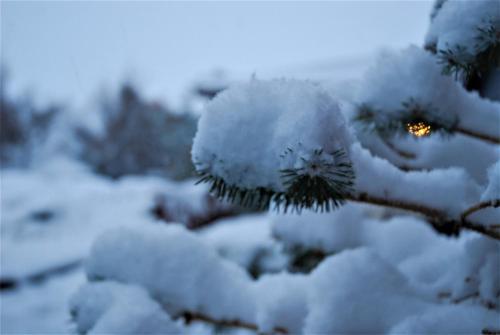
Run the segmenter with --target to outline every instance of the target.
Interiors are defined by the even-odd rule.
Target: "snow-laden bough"
[[[280,207],[329,209],[340,204],[350,194],[354,179],[349,150],[351,139],[338,102],[331,94],[312,82],[285,79],[265,81],[255,80],[236,85],[219,94],[208,106],[200,120],[192,151],[192,158],[203,181],[212,183],[212,189],[218,196],[247,205],[265,208],[272,202]]]

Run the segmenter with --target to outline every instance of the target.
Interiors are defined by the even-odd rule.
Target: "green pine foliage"
[[[299,212],[303,209],[313,209],[319,211],[329,211],[341,205],[352,194],[355,176],[353,168],[344,150],[338,150],[331,154],[334,164],[323,158],[323,151],[319,149],[314,151],[310,159],[303,158],[303,167],[286,169],[280,171],[285,191],[276,191],[272,189],[263,187],[253,188],[244,188],[237,185],[229,184],[222,178],[212,175],[207,169],[199,169],[200,179],[198,183],[209,183],[211,192],[220,199],[244,206],[262,210],[268,209],[272,205],[277,209],[285,212],[289,209]],[[288,149],[289,154],[294,150]]]
[[[387,138],[395,136],[407,136],[411,133],[408,132],[407,125],[422,122],[429,126],[433,132],[442,135],[449,135],[453,132],[458,122],[457,117],[446,116],[446,113],[439,113],[435,107],[429,104],[425,105],[417,102],[415,98],[411,98],[401,104],[401,108],[397,111],[392,113],[388,113],[374,108],[367,104],[360,105],[354,118],[354,122],[359,125],[362,131],[366,131],[375,132],[383,138]]]
[[[500,67],[500,22],[492,20],[488,20],[484,25],[477,27],[476,34],[476,43],[472,51],[461,45],[450,46],[444,50],[439,50],[438,56],[443,67],[443,74],[452,75],[457,79],[461,78],[468,89],[473,89],[474,83],[479,81],[490,73],[494,69]]]

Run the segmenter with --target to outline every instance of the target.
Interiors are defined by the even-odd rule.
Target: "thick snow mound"
[[[340,334],[350,333],[381,334],[387,332],[393,325],[410,316],[420,312],[426,307],[426,303],[419,299],[407,282],[406,278],[392,266],[385,262],[373,252],[367,249],[359,249],[352,251],[345,251],[326,260],[312,273],[309,294],[309,301],[310,311],[307,317],[304,333],[309,334]]]
[[[276,191],[285,191],[280,170],[302,168],[305,160],[309,159],[315,150],[323,150],[323,159],[334,161],[333,153],[340,149],[347,152],[350,139],[346,125],[337,100],[330,94],[312,82],[282,79],[267,81],[253,80],[249,82],[235,85],[219,94],[210,102],[200,120],[192,151],[192,156],[198,170],[223,179],[228,184],[251,189],[262,187]]]
[[[460,214],[466,208],[479,200],[481,192],[481,187],[468,175],[464,169],[453,167],[446,169],[436,169],[428,171],[416,171],[404,172],[399,169],[384,159],[375,156],[355,142],[351,149],[353,164],[356,174],[356,190],[387,199],[395,199],[406,202],[420,204],[441,210],[452,216]]]
[[[246,272],[235,264],[221,258],[199,238],[181,226],[175,225],[151,225],[138,228],[121,228],[108,231],[95,241],[87,266],[88,279],[108,279],[142,286],[174,316],[186,310],[207,313],[210,317],[225,319],[253,320],[255,305],[253,298],[249,292],[251,281]]]
[[[254,275],[258,275],[263,272],[277,272],[286,267],[288,259],[282,252],[280,246],[271,236],[270,219],[269,214],[260,214],[242,215],[235,217],[219,220],[215,222],[199,232],[199,236],[207,243],[218,252],[221,257],[231,260],[247,270]]]
[[[329,253],[340,251],[344,249],[357,247],[363,244],[363,221],[364,217],[362,207],[354,204],[347,204],[342,207],[330,213],[319,213],[312,211],[305,211],[298,215],[294,214],[278,215],[273,216],[272,221],[272,227],[273,235],[287,246],[298,246],[310,249],[322,251]]]
[[[290,274],[284,272],[280,274],[264,276],[256,282],[257,312],[256,317],[257,323],[261,332],[270,332],[276,328],[285,328],[290,333],[294,334],[301,333],[308,310],[307,299],[308,277],[300,274]]]

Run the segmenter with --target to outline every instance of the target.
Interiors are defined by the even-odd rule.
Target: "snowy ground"
[[[200,188],[194,188],[191,181],[181,184],[176,184],[154,177],[130,177],[114,182],[95,175],[79,164],[64,160],[56,160],[36,170],[3,170],[1,177],[1,278],[4,285],[15,285],[17,287],[1,290],[1,334],[17,333],[24,334],[43,333],[50,334],[71,332],[71,326],[67,302],[69,297],[84,280],[83,262],[95,237],[110,227],[128,225],[148,225],[155,221],[150,212],[156,194],[174,189],[182,196],[183,192],[193,199]]]

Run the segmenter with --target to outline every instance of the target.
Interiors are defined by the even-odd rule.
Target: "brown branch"
[[[485,141],[495,144],[500,144],[500,138],[489,135],[484,134],[471,130],[460,127],[457,126],[454,130],[455,131],[464,135]]]
[[[481,202],[471,207],[465,211],[461,214],[461,219],[464,221],[470,215],[476,212],[485,208],[491,207],[494,208],[500,207],[500,199],[495,199],[493,200]]]
[[[480,296],[479,293],[480,292],[474,292],[467,295],[463,296],[459,298],[453,299],[452,302],[454,304],[459,304],[470,299],[478,298]]]
[[[440,232],[449,235],[458,235],[461,229],[467,229],[500,241],[500,232],[483,225],[471,222],[461,218],[459,219],[453,219],[448,217],[446,213],[438,209],[419,204],[397,200],[386,199],[364,193],[360,193],[347,198],[347,200],[375,205],[393,208],[401,209],[421,214],[428,218],[433,227]]]
[[[406,159],[414,159],[416,158],[416,154],[415,153],[404,150],[397,147],[389,140],[385,138],[381,137],[381,138],[384,143],[389,148],[397,154],[402,157]]]
[[[450,300],[451,303],[456,304],[460,304],[466,301],[473,299],[480,298],[480,294],[476,291],[460,297],[453,299]],[[497,308],[497,305],[491,301],[480,300],[480,302],[484,307],[488,309],[493,310]],[[449,292],[442,292],[438,294],[438,298],[443,299],[447,299],[451,297],[451,293]]]
[[[260,334],[264,334],[261,332],[259,332],[258,326],[254,324],[238,320],[218,320],[206,315],[199,313],[185,312],[180,315],[185,321],[187,325],[193,321],[200,321],[211,324],[216,326],[220,326],[240,328],[251,330],[256,332]],[[288,334],[288,330],[283,327],[275,327],[272,332],[273,333]]]
[[[381,206],[394,208],[401,209],[418,213],[425,215],[426,217],[430,217],[435,219],[440,218],[444,218],[445,216],[440,210],[428,207],[423,205],[397,200],[391,200],[367,194],[368,193],[360,193],[348,198],[348,200],[376,205]]]

